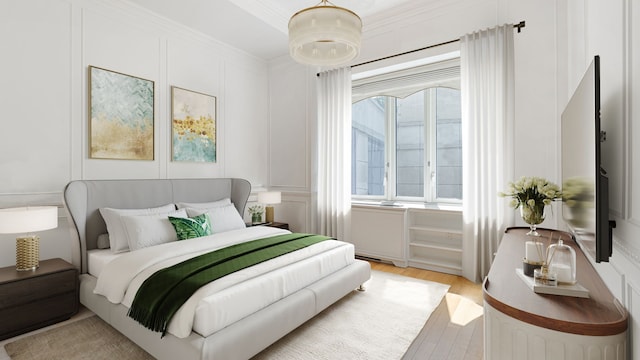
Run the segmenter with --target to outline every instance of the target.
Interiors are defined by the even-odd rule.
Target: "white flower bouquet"
[[[539,236],[536,230],[536,225],[542,223],[545,217],[544,212],[545,205],[549,205],[556,200],[561,199],[562,193],[557,185],[543,178],[535,177],[523,177],[515,182],[510,182],[507,193],[499,193],[499,196],[512,198],[511,205],[514,209],[520,208],[522,219],[531,226],[531,231],[527,235]]]
[[[515,209],[525,205],[529,207],[542,206],[550,205],[555,200],[561,199],[562,193],[557,185],[543,178],[537,177],[521,177],[518,181],[509,183],[509,187],[506,193],[499,193],[500,196],[505,197],[512,197],[511,206]]]

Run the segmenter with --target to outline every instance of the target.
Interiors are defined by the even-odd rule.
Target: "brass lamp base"
[[[265,209],[265,222],[270,223],[274,222],[274,207],[270,206],[266,206]]]
[[[39,237],[36,235],[33,236],[23,237],[18,237],[16,240],[16,271],[28,271],[37,269],[39,266]]]

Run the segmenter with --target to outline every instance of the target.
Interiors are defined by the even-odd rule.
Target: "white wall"
[[[640,147],[634,145],[640,138],[640,129],[634,125],[639,123],[640,117],[640,48],[637,41],[640,36],[640,5],[630,0],[618,0],[606,1],[592,0],[570,1],[565,0],[559,3],[560,11],[566,11],[566,28],[560,35],[560,39],[568,44],[563,56],[559,57],[559,68],[566,68],[564,91],[557,95],[562,106],[573,92],[594,55],[600,55],[601,75],[601,126],[607,133],[607,141],[602,144],[603,164],[609,176],[610,215],[616,222],[617,226],[613,231],[614,241],[613,256],[608,263],[593,264],[609,287],[630,313],[631,343],[631,358],[640,359],[640,345],[640,242]],[[559,24],[565,18],[558,18]]]
[[[316,119],[315,106],[313,102],[315,98],[315,70],[296,63],[286,55],[271,62],[269,66],[269,154],[269,184],[271,189],[282,191],[283,203],[275,208],[275,220],[289,223],[292,230],[302,232],[312,232],[312,205],[310,193],[314,179],[312,159],[314,155]]]
[[[268,70],[266,62],[188,29],[169,22],[125,1],[115,0],[3,0],[0,4],[0,104],[2,109],[0,139],[0,208],[48,204],[62,206],[62,191],[67,182],[76,179],[241,177],[249,179],[254,187],[261,187],[268,183],[268,140],[264,135],[268,130]],[[87,76],[90,65],[153,80],[155,86],[154,161],[88,159]],[[175,86],[217,96],[217,138],[218,150],[216,163],[180,163],[171,161],[170,100],[170,86]],[[69,231],[65,214],[61,207],[58,229],[41,233],[41,259],[59,257],[70,260]],[[15,235],[0,235],[0,266],[12,266],[15,262]]]

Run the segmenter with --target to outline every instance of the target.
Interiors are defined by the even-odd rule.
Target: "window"
[[[399,200],[433,202],[459,202],[462,198],[462,165],[461,120],[459,74],[459,61],[455,59],[402,72],[353,81],[354,102],[352,109],[352,197],[360,199]]]

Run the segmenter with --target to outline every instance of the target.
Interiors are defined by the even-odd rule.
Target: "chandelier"
[[[321,66],[332,66],[344,64],[357,57],[360,50],[362,22],[359,16],[350,10],[336,6],[328,1],[324,0],[315,6],[301,10],[292,16],[288,24],[289,36],[289,48],[291,57],[298,62],[305,64]]]

